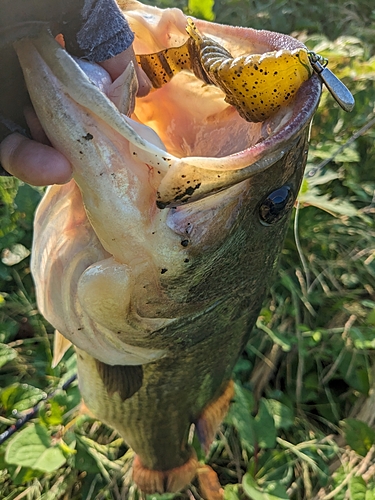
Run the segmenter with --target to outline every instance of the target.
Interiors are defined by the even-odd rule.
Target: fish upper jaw
[[[171,163],[172,157],[167,154],[161,141],[151,129],[121,114],[115,106],[86,76],[64,49],[45,32],[38,39],[22,40],[16,43],[16,48],[34,106],[41,123],[52,144],[69,159],[73,167],[73,176],[81,191],[88,217],[104,248],[120,262],[153,260],[147,239],[149,233],[155,233],[154,246],[162,248],[166,238],[177,238],[171,231],[167,234],[163,233],[158,241],[157,236],[167,214],[159,211],[155,204],[157,186]],[[126,255],[129,238],[132,242],[132,255]],[[132,99],[131,91],[128,100]]]

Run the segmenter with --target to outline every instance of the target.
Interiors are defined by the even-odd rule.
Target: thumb
[[[60,153],[51,147],[29,139],[18,133],[13,133],[5,138],[0,144],[0,161],[4,169],[11,174],[23,181],[36,186],[55,184],[63,184],[69,181],[72,175],[72,170],[69,161]]]

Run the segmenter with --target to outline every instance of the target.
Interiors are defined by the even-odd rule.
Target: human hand
[[[72,175],[72,166],[64,156],[51,146],[37,118],[33,109],[25,109],[25,116],[34,140],[29,139],[18,133],[14,133],[6,137],[0,144],[0,162],[5,170],[14,176],[32,185],[64,184],[70,180]],[[136,62],[133,48],[132,46],[111,59],[99,63],[110,75],[113,81],[120,75],[132,60],[135,67],[139,85],[138,96],[141,97],[147,95],[151,87],[149,80],[143,71]]]

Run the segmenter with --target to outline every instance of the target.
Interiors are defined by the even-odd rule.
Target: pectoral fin
[[[234,382],[231,380],[226,387],[223,393],[215,400],[209,403],[204,409],[196,424],[196,431],[200,442],[205,452],[208,453],[209,448],[221,423],[228,411],[231,402],[234,396]]]

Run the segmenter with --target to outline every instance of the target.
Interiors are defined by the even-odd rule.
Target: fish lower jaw
[[[190,457],[182,466],[167,470],[155,470],[149,469],[143,465],[141,460],[138,455],[135,456],[133,464],[133,479],[137,486],[146,494],[161,493],[176,493],[180,491],[192,482],[197,472],[198,464],[198,460],[195,452],[193,448],[189,448]]]

